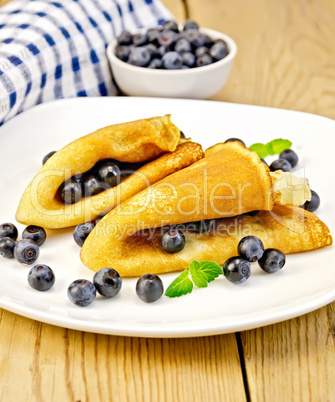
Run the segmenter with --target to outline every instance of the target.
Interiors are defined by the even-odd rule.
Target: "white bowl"
[[[205,99],[209,98],[219,92],[228,79],[237,50],[236,43],[229,36],[214,30],[204,28],[200,28],[201,32],[208,35],[212,39],[223,39],[227,44],[229,50],[229,54],[221,60],[209,65],[205,66],[182,70],[158,70],[134,66],[122,61],[115,56],[114,50],[116,46],[116,38],[107,48],[107,55],[112,71],[115,80],[119,88],[124,94],[134,96],[166,97],[183,98]]]

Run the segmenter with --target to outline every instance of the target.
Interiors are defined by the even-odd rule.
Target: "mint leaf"
[[[269,155],[271,155],[280,154],[283,150],[291,148],[292,142],[286,139],[284,139],[278,138],[280,139],[275,139],[271,141],[266,144],[258,143],[253,144],[248,148],[252,151],[256,152],[260,158],[264,158]]]
[[[250,150],[256,152],[260,158],[265,158],[268,154],[269,156],[268,148],[265,144],[259,143],[255,143],[249,147]]]
[[[292,146],[292,142],[288,140],[279,138],[281,139],[275,139],[270,142],[272,150],[273,150],[274,154],[279,154],[286,149],[288,149]]]
[[[199,262],[195,260],[193,260],[189,268],[190,272],[192,276],[192,279],[195,285],[200,288],[207,287],[207,284],[212,281],[222,273],[222,269],[219,265],[214,262],[206,261]]]
[[[178,297],[186,294],[192,292],[193,288],[193,284],[189,277],[189,271],[186,269],[169,285],[165,292],[165,295],[172,298],[174,297]]]

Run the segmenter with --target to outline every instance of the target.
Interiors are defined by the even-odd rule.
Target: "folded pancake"
[[[163,117],[156,117],[108,126],[76,140],[55,153],[44,165],[25,190],[18,207],[16,215],[17,221],[27,225],[32,224],[41,226],[45,228],[62,228],[72,226],[92,220],[98,216],[106,213],[123,201],[154,183],[204,157],[201,145],[180,138],[180,130],[170,121],[170,114]],[[93,196],[81,198],[79,202],[67,205],[60,200],[57,194],[60,185],[75,175],[88,172],[97,162],[109,158],[122,162],[139,162],[150,161],[117,185]]]
[[[104,267],[114,267],[122,276],[137,276],[146,272],[159,273],[184,269],[194,259],[205,259],[222,263],[230,256],[225,244],[227,236],[217,244],[212,238],[213,243],[207,244],[210,240],[204,242],[201,235],[189,242],[187,237],[185,248],[179,253],[169,254],[162,250],[160,243],[160,228],[208,219],[216,219],[227,218],[257,210],[262,210],[265,217],[263,222],[259,224],[259,232],[266,232],[270,226],[270,220],[275,204],[288,204],[293,207],[303,204],[306,199],[310,199],[310,191],[304,179],[292,179],[292,175],[281,172],[274,174],[270,173],[268,168],[256,154],[237,142],[232,142],[224,145],[216,152],[186,168],[169,176],[119,205],[101,220],[85,241],[81,251],[81,259],[86,266],[95,271]],[[299,247],[309,247],[298,242],[300,246],[288,252],[297,252]],[[146,232],[154,233],[154,237],[147,239]],[[300,222],[305,223],[305,219],[301,217]],[[274,237],[272,232],[269,241]]]
[[[210,232],[201,234],[183,230],[185,237],[185,247],[179,253],[169,254],[162,249],[160,241],[164,228],[158,228],[137,233],[118,242],[109,249],[104,248],[107,237],[101,237],[104,228],[100,226],[100,232],[89,236],[82,249],[82,260],[90,269],[97,270],[103,267],[112,267],[118,271],[121,276],[140,276],[148,272],[158,274],[186,269],[193,260],[204,261],[213,261],[221,265],[229,258],[237,255],[237,247],[239,242],[244,236],[253,235],[261,239],[265,248],[276,248],[287,254],[312,250],[332,245],[332,239],[328,227],[314,214],[298,207],[276,205],[272,211],[260,211],[255,216],[243,215],[235,217],[217,219]],[[99,243],[92,246],[91,242],[95,243],[94,236],[99,236]],[[101,246],[104,250],[101,255]]]

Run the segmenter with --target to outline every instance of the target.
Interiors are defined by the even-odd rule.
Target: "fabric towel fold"
[[[173,19],[172,14],[157,0],[44,0],[14,0],[0,9],[0,124],[36,104],[62,98],[82,96],[96,96],[117,95],[117,89],[113,81],[106,55],[106,48],[110,41],[124,30],[133,31],[143,27],[154,27],[168,19]]]

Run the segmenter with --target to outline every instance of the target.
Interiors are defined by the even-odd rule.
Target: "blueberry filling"
[[[111,159],[106,159],[98,161],[88,172],[74,175],[59,186],[57,194],[60,200],[65,204],[69,205],[79,202],[84,197],[89,197],[100,193],[121,183],[122,179],[126,178],[140,168],[146,162],[138,163],[133,163],[121,162]]]

